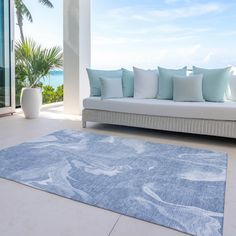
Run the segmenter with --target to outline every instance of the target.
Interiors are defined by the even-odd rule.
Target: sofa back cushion
[[[133,97],[134,95],[134,72],[132,71],[127,70],[122,68],[122,83],[123,93],[124,97]]]
[[[169,99],[169,100],[173,99],[173,76],[186,76],[187,74],[187,67],[185,67],[181,69],[168,69],[160,67],[158,67],[159,74],[159,78],[158,95],[158,99]]]
[[[117,70],[99,70],[87,69],[88,77],[89,77],[90,89],[90,96],[101,96],[101,85],[99,77],[100,78],[111,78],[109,79],[117,78],[121,78],[122,76],[122,71],[121,69]]]
[[[157,70],[145,70],[134,67],[133,69],[134,71],[134,98],[140,98],[147,99],[156,98],[158,89],[158,74]]]
[[[204,101],[202,91],[202,86],[203,76],[201,75],[193,75],[185,77],[179,76],[174,76],[173,79],[173,99],[174,101],[183,102],[202,102]]]
[[[122,79],[120,78],[98,78],[100,79],[101,91],[101,99],[118,98],[119,98],[123,97],[122,84]]]
[[[236,75],[232,75],[230,80],[227,92],[227,97],[229,100],[236,101]]]
[[[224,102],[225,100],[225,96],[226,90],[227,90],[231,75],[231,67],[224,68],[220,69],[205,69],[193,66],[193,74],[197,75],[198,74],[202,74],[203,76],[203,96],[206,101],[213,102]]]

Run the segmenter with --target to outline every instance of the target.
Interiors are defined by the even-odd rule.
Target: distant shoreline
[[[41,83],[42,82],[44,86],[48,86],[49,85],[53,87],[54,88],[58,88],[56,87],[60,86],[64,84],[64,71],[60,70],[53,70],[55,71],[51,71],[48,77],[45,77],[41,79]]]

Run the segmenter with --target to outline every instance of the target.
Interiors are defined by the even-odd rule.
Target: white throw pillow
[[[148,99],[155,98],[157,97],[158,87],[158,79],[157,70],[145,70],[134,67],[133,66],[134,76],[134,98],[139,98]]]
[[[120,78],[100,78],[101,92],[101,99],[117,98],[121,98],[123,97],[122,84],[122,79]]]
[[[232,75],[232,77],[229,83],[229,88],[227,92],[227,97],[229,100],[236,101],[236,75]]]

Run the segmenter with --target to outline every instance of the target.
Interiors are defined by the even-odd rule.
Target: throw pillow
[[[155,98],[157,95],[158,83],[158,79],[157,70],[145,70],[134,67],[133,69],[134,71],[134,98],[138,98],[147,99]]]
[[[158,98],[161,99],[165,99],[169,100],[173,99],[173,76],[186,76],[187,74],[187,67],[185,67],[181,69],[168,69],[160,67],[158,67],[159,73],[159,83]]]
[[[122,69],[122,81],[123,93],[124,97],[133,97],[134,95],[134,73],[135,72],[124,69]]]
[[[227,97],[229,100],[236,101],[236,75],[232,75],[232,76],[229,83],[229,87],[227,93]]]
[[[202,86],[203,76],[201,75],[194,75],[185,77],[179,76],[174,76],[173,79],[173,99],[174,101],[183,102],[202,102],[204,101],[202,91]]]
[[[122,79],[120,78],[100,78],[101,92],[101,99],[115,98],[119,98],[123,97],[122,84]]]
[[[195,67],[193,67],[193,74],[202,74],[203,76],[203,96],[206,101],[213,102],[224,102],[225,98],[225,93],[227,89],[230,80],[231,74],[231,67],[229,67],[221,69],[206,69]]]
[[[121,78],[122,76],[122,71],[121,69],[117,70],[99,70],[87,69],[88,77],[89,77],[90,89],[90,96],[101,96],[101,85],[99,79],[100,77],[109,78]]]

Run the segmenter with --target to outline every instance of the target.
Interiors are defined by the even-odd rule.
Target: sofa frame
[[[216,136],[223,137],[232,138],[236,138],[236,121],[218,120],[185,118],[173,117],[154,116],[137,114],[136,114],[106,111],[102,110],[88,109],[84,109],[82,112],[82,124],[83,128],[86,128],[86,122],[93,122],[107,124],[127,126],[144,128],[158,130],[178,132],[196,134]]]

